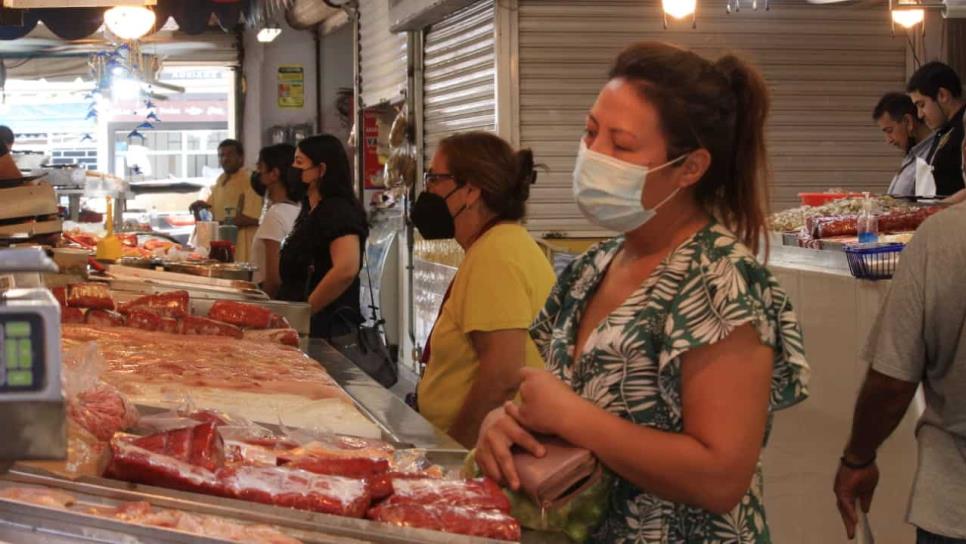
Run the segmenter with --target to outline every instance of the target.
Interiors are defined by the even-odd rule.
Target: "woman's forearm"
[[[730,462],[725,452],[715,452],[693,437],[683,433],[664,432],[625,420],[584,401],[575,411],[573,417],[563,418],[561,437],[574,444],[592,450],[604,465],[639,488],[672,502],[687,504],[718,513],[729,512],[747,491],[754,471]]]
[[[340,272],[335,269],[331,269],[322,279],[310,295],[308,299],[313,314],[317,313],[325,308],[338,298],[351,286],[355,279],[355,275]]]

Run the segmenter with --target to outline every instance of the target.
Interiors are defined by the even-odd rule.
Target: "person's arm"
[[[334,301],[351,286],[360,270],[361,256],[358,236],[353,234],[340,237],[335,239],[330,243],[329,249],[333,266],[325,275],[309,296],[308,300],[313,314],[319,312]]]
[[[692,350],[682,355],[682,406],[684,425],[683,432],[666,432],[620,418],[583,399],[549,373],[525,368],[520,389],[521,405],[506,403],[504,410],[527,429],[559,436],[572,444],[590,449],[610,469],[636,486],[669,501],[691,505],[716,513],[729,513],[747,492],[761,451],[767,418],[774,352],[771,348],[762,344],[751,325],[743,325],[719,342]],[[509,453],[509,445],[533,443],[515,425],[499,421],[500,412],[493,412],[486,428],[504,432],[485,432],[478,445],[477,457],[481,467],[491,477],[507,481],[515,488],[519,485]]]
[[[258,240],[263,243],[264,251],[264,261],[263,280],[261,284],[261,289],[272,298],[276,296],[281,285],[279,268],[280,256],[280,242],[275,240],[265,239]]]
[[[941,201],[942,204],[947,204],[952,205],[960,203],[966,201],[966,188],[958,191],[952,195],[946,198]]]
[[[233,218],[233,223],[239,227],[250,227],[259,225],[259,218],[254,218],[244,213],[245,209],[245,202],[246,196],[243,192],[239,197],[238,203],[236,209],[236,214]]]
[[[10,152],[0,155],[0,179],[14,179],[22,177],[22,174],[17,166],[10,153]]]
[[[479,360],[479,372],[457,416],[449,430],[449,435],[467,448],[472,448],[477,440],[481,423],[489,412],[500,407],[504,402],[513,398],[519,384],[519,372],[525,358],[527,331],[523,329],[513,329],[484,332],[476,331],[468,335]]]
[[[845,460],[851,464],[862,464],[872,459],[881,445],[892,433],[901,421],[916,391],[918,384],[895,379],[870,369],[860,391],[854,412],[851,434],[845,453]]]

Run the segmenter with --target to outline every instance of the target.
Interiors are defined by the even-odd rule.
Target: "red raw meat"
[[[223,466],[225,457],[223,440],[217,430],[219,423],[211,421],[195,426],[156,434],[136,439],[133,445],[149,451],[171,457],[180,461],[211,470],[215,470]]]
[[[116,432],[121,431],[136,424],[138,419],[138,413],[121,395],[114,387],[104,384],[81,392],[67,402],[67,414],[69,418],[78,424],[97,438],[104,441],[110,440]]]
[[[54,287],[50,289],[51,292],[62,308],[67,306],[67,287]]]
[[[273,467],[240,466],[220,470],[218,475],[227,496],[243,500],[349,517],[360,518],[364,516],[371,502],[371,498],[366,483],[362,480],[326,475],[320,475],[301,470]]]
[[[61,308],[61,323],[74,323],[81,324],[85,323],[85,313],[83,309],[77,308],[63,307],[65,308]]]
[[[207,314],[209,318],[243,328],[260,329],[266,329],[271,326],[274,314],[269,310],[260,306],[232,301],[219,300],[214,303]]]
[[[187,316],[181,319],[181,329],[183,334],[190,335],[227,336],[241,339],[243,334],[241,329],[233,325],[217,321],[207,318],[191,316]]]
[[[225,496],[227,492],[213,471],[164,455],[158,454],[133,444],[130,437],[117,435],[111,442],[112,458],[105,473],[107,477],[130,482],[214,495]]]
[[[496,483],[486,478],[473,480],[451,480],[394,478],[392,484],[394,493],[387,501],[397,504],[417,504],[428,505],[441,504],[486,510],[496,510],[506,513],[510,513],[510,504],[508,499]]]
[[[287,454],[280,454],[278,458],[278,464],[288,468],[305,470],[313,473],[346,477],[366,480],[371,496],[377,500],[387,497],[392,494],[393,490],[392,480],[388,474],[389,462],[385,459],[374,458],[328,457],[319,457],[308,455],[293,457]]]
[[[127,326],[149,331],[156,331],[160,329],[162,325],[162,318],[157,314],[149,309],[141,308],[128,309],[126,314],[127,320]]]
[[[126,322],[125,316],[113,310],[106,310],[95,309],[87,311],[85,318],[85,322],[92,325],[111,326],[124,326]]]
[[[160,294],[143,296],[121,305],[120,311],[125,313],[135,308],[148,309],[163,317],[180,318],[189,315],[189,292],[182,290],[177,291],[172,291]]]
[[[299,347],[299,336],[298,332],[290,328],[285,329],[265,329],[263,330],[251,329],[243,331],[244,339],[256,342],[269,342],[296,347]]]
[[[179,321],[175,318],[165,317],[160,317],[160,326],[159,330],[166,333],[173,334],[181,334],[181,326]]]
[[[95,309],[115,310],[115,303],[106,285],[95,283],[81,283],[70,285],[67,300],[68,305],[72,307]]]
[[[506,513],[493,510],[480,510],[442,503],[430,505],[408,504],[394,504],[391,499],[371,509],[368,514],[369,519],[404,527],[420,528],[472,536],[512,541],[520,541],[521,531],[518,521]]]

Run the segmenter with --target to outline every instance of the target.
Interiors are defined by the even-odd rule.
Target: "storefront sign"
[[[364,110],[363,118],[364,122],[363,138],[362,141],[364,145],[364,185],[366,189],[375,189],[383,187],[379,180],[384,166],[380,163],[378,151],[379,129],[376,112],[369,110]]]
[[[278,67],[277,81],[278,79],[278,107],[283,108],[304,108],[304,70],[302,65],[283,65]]]

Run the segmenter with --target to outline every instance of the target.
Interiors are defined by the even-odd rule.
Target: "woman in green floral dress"
[[[542,448],[531,433],[552,434],[591,450],[616,477],[606,518],[594,537],[597,542],[672,543],[770,543],[763,502],[760,458],[774,412],[805,399],[808,373],[800,328],[786,293],[754,255],[764,231],[766,191],[764,125],[768,110],[767,89],[758,72],[731,54],[713,63],[689,51],[661,43],[640,43],[627,48],[618,58],[588,117],[574,173],[574,191],[578,206],[591,222],[623,235],[592,248],[565,269],[531,332],[546,361],[547,371],[523,370],[519,404],[510,403],[486,417],[477,448],[477,461],[486,474],[516,488],[520,485],[509,454],[513,444],[542,456]]]

